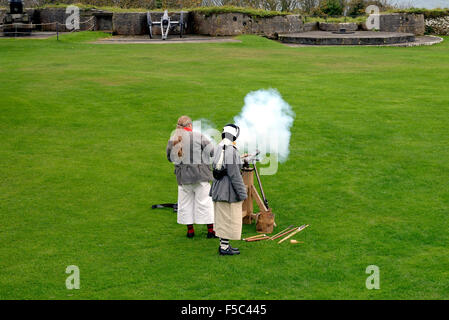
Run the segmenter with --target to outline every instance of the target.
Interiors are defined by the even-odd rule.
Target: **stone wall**
[[[65,28],[66,20],[70,15],[66,13],[66,8],[47,8],[43,9],[36,9],[33,21],[35,23],[44,24],[38,28],[43,31],[57,31],[63,32],[70,31]],[[96,21],[94,14],[98,11],[88,9],[80,9],[80,30],[95,30]],[[60,23],[57,27],[55,22]]]
[[[290,15],[266,17],[255,17],[241,13],[204,14],[196,12],[185,12],[184,16],[187,23],[186,33],[191,33],[214,36],[232,36],[244,34],[257,34],[276,39],[279,34],[295,33],[319,30],[334,31],[344,27],[349,31],[364,30],[364,24],[346,23],[347,24],[313,22],[304,24],[301,15]],[[148,34],[148,29],[146,12],[105,12],[94,9],[81,9],[81,30],[94,30],[111,31],[115,34],[122,35],[141,35]],[[426,26],[423,14],[395,13],[380,15],[380,31],[387,32],[397,32],[412,33],[416,35],[424,35]],[[38,28],[38,30],[49,31],[56,31],[56,25],[49,23],[59,22],[59,31],[66,31],[65,23],[68,16],[65,12],[65,8],[47,8],[43,9],[26,9],[33,17],[33,23],[49,24]],[[160,21],[163,12],[151,12],[152,21]],[[169,12],[172,20],[180,20],[180,12]],[[160,35],[160,27],[153,25],[153,34]],[[175,27],[169,32],[173,35],[179,34],[179,27]],[[2,21],[6,10],[0,10],[0,21]]]
[[[253,18],[251,26],[251,33],[265,36],[277,39],[279,34],[292,33],[302,31],[304,30],[304,24],[301,16],[297,15],[287,15],[285,16],[277,16],[262,18]]]
[[[328,23],[320,22],[319,25],[319,30],[324,31],[338,31],[343,28],[347,30],[348,31],[356,31],[359,29],[359,25],[356,23]]]
[[[319,23],[317,22],[307,22],[309,23],[304,23],[303,30],[305,32],[315,31],[319,30]]]
[[[271,38],[277,38],[278,34],[285,33],[302,32],[304,25],[301,16],[297,15],[278,16],[268,17],[254,17],[241,13],[232,13],[212,14],[208,15],[196,12],[192,13],[193,32],[198,34],[214,36],[232,36],[244,34],[255,34],[264,35]]]
[[[183,12],[184,18],[187,24],[187,28],[184,33],[192,33],[215,36],[231,36],[243,34],[254,34],[263,35],[272,38],[277,38],[278,34],[316,30],[318,27],[318,23],[308,23],[304,25],[301,16],[297,15],[278,16],[268,17],[252,17],[248,15],[240,13],[229,13],[208,15],[191,12]],[[100,10],[90,9],[80,9],[81,20],[80,30],[92,30],[111,31],[115,34],[120,35],[141,35],[148,34],[147,16],[146,12],[104,12]],[[69,15],[65,13],[65,8],[46,8],[33,10],[34,14],[33,23],[45,24],[37,29],[45,31],[56,31],[56,26],[55,22],[59,22],[58,29],[60,32],[68,31],[65,27],[65,22]],[[151,12],[152,21],[160,21],[163,14],[162,12]],[[181,12],[169,12],[170,18],[179,22]],[[160,35],[160,27],[154,24],[153,29],[153,34]],[[171,29],[170,34],[175,35],[179,34],[179,27],[176,26]]]
[[[420,14],[398,13],[392,14],[380,14],[380,31],[385,32],[393,32],[412,33],[416,35],[423,35],[425,31],[426,24],[424,19],[424,15]],[[320,31],[337,31],[341,28],[345,28],[349,31],[368,31],[366,23],[327,23],[321,22],[317,23]],[[314,31],[312,30],[306,30],[309,31]]]
[[[205,35],[218,36],[229,36],[250,33],[252,20],[249,16],[244,14],[238,13],[231,13],[217,14],[207,15],[199,13],[194,12],[192,16],[193,16],[194,33]]]
[[[112,19],[112,26],[114,34],[123,35],[140,35],[146,33],[147,28],[146,17],[146,13],[137,12],[137,13],[124,12],[122,13],[114,13]]]
[[[416,35],[423,35],[425,32],[425,22],[424,15],[422,14],[396,13],[391,14],[380,14],[380,31],[385,32],[397,32],[412,33]]]
[[[141,35],[148,34],[147,16],[146,12],[128,12],[118,13],[106,12],[94,9],[80,9],[80,30],[96,30],[112,32],[119,35]],[[55,32],[57,28],[55,22],[59,23],[58,28],[60,32],[70,31],[65,28],[66,19],[70,16],[66,12],[66,8],[45,8],[43,9],[26,9],[28,13],[33,16],[33,23],[38,24],[43,24],[42,26],[38,26],[36,30],[47,31],[51,31]],[[184,33],[192,33],[191,14],[188,12],[183,12],[184,18],[187,24],[187,28]],[[153,21],[160,21],[163,14],[162,12],[151,12],[151,17]],[[170,18],[175,21],[179,21],[181,12],[169,12]],[[179,34],[179,26],[173,26],[170,31],[171,35]],[[153,28],[153,34],[160,35],[160,27],[156,25]],[[0,12],[0,23],[2,20],[7,10],[2,9]]]
[[[449,16],[442,16],[444,17],[430,18],[426,19],[425,24],[426,22],[426,30],[428,33],[440,35],[449,35]]]

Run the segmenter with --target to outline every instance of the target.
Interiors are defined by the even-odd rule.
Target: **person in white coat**
[[[216,238],[214,228],[214,210],[212,200],[209,195],[210,189],[210,183],[213,178],[211,170],[206,160],[213,155],[214,149],[210,141],[203,134],[193,131],[192,119],[187,116],[183,116],[178,119],[177,127],[174,133],[169,140],[167,146],[166,151],[168,160],[174,163],[175,167],[175,173],[178,185],[178,205],[177,220],[178,224],[187,225],[187,237],[194,238],[194,224],[206,224],[208,229],[207,238]]]

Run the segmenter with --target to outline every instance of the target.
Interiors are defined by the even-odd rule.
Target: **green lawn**
[[[242,43],[151,45],[98,45],[85,42],[103,35],[96,33],[78,33],[55,40],[0,40],[0,299],[409,299],[449,299],[449,38],[442,44],[430,47],[402,48],[359,47],[293,48],[256,36],[241,36]],[[196,238],[187,240],[185,227],[176,224],[176,215],[169,210],[150,210],[151,204],[176,201],[177,188],[172,166],[165,158],[166,142],[179,115],[188,114],[194,119],[207,118],[219,127],[229,122],[242,109],[244,96],[250,91],[270,87],[277,88],[296,113],[289,161],[280,165],[277,175],[262,177],[266,194],[275,213],[279,230],[291,224],[310,224],[309,228],[294,237],[304,244],[267,242],[233,242],[243,253],[238,257],[221,257],[217,255],[218,240],[206,239],[206,227],[196,226]],[[80,267],[81,290],[67,290],[65,270],[70,264]],[[377,265],[380,269],[380,290],[366,290],[367,265]],[[244,236],[255,234],[255,225],[244,225]]]

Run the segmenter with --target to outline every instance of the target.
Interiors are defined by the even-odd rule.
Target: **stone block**
[[[425,20],[423,14],[396,13],[395,13],[390,14],[380,14],[380,31],[385,32],[395,32],[412,33],[416,35],[423,35],[425,32]]]
[[[113,32],[114,34],[123,35],[139,35],[148,33],[146,13],[142,12],[118,12],[113,14],[112,20]]]

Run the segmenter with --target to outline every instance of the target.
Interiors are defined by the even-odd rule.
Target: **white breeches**
[[[214,223],[214,209],[212,199],[209,195],[209,192],[211,187],[209,182],[201,182],[196,184],[178,185],[178,205],[177,220],[178,224],[182,224],[186,225],[191,224],[210,224]]]

